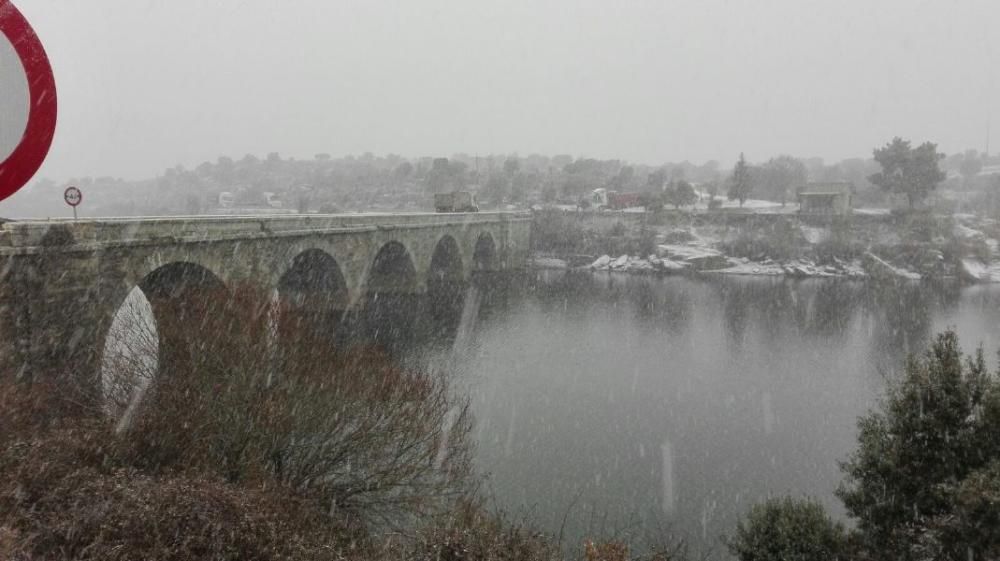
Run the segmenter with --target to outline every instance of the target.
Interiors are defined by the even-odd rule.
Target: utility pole
[[[989,159],[990,143],[990,132],[991,120],[989,117],[987,121],[986,134],[986,142],[984,156],[984,163],[988,163]]]

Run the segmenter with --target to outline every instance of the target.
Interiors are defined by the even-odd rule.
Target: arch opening
[[[415,291],[417,283],[416,271],[410,254],[404,245],[395,241],[391,241],[382,246],[374,259],[367,279],[366,288],[368,292],[411,292]]]
[[[432,257],[428,273],[426,298],[425,299],[426,313],[422,314],[423,322],[418,332],[437,342],[451,344],[461,323],[467,285],[465,281],[461,254],[458,244],[452,236],[446,234],[438,242]]]
[[[202,353],[211,352],[209,343],[215,343],[209,335],[207,324],[226,312],[230,303],[226,286],[216,275],[206,268],[190,262],[175,262],[160,267],[147,275],[138,285],[149,302],[155,319],[159,340],[158,373],[190,370]]]
[[[487,232],[480,235],[477,239],[474,250],[473,257],[473,265],[475,271],[492,271],[498,269],[498,260],[495,242],[493,236]]]
[[[291,266],[282,276],[278,284],[278,338],[305,335],[311,338],[331,340],[335,337],[349,302],[348,288],[339,265],[331,255],[319,249],[309,249],[300,253],[294,258]]]
[[[199,360],[213,352],[212,346],[220,342],[213,339],[209,322],[217,322],[230,304],[226,287],[211,271],[195,263],[177,262],[159,267],[144,278],[129,292],[115,312],[103,342],[99,380],[105,411],[119,422],[119,429],[129,425],[149,390],[166,374],[195,371]]]
[[[453,281],[463,281],[463,276],[462,259],[460,250],[457,241],[450,235],[445,235],[437,242],[430,264],[428,282]]]
[[[151,304],[139,286],[134,286],[113,316],[104,340],[99,371],[100,394],[105,412],[118,421],[119,428],[130,425],[135,414],[147,391],[157,376],[159,366],[159,336]]]
[[[400,351],[414,339],[419,311],[420,297],[417,293],[418,282],[415,268],[409,252],[401,243],[393,241],[382,246],[374,259],[366,281],[363,301],[355,337],[366,343],[379,347],[391,353]]]

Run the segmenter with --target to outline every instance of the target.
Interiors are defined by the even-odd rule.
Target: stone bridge
[[[150,303],[157,325],[183,312],[175,304],[191,295],[193,287],[253,285],[292,305],[320,312],[335,322],[374,309],[375,334],[388,322],[401,321],[398,308],[409,299],[420,298],[416,315],[435,313],[436,307],[456,307],[457,287],[465,286],[481,271],[502,271],[523,267],[528,253],[531,216],[515,213],[439,214],[282,215],[261,217],[195,217],[6,222],[0,225],[0,374],[98,376],[104,345],[111,323],[127,296],[138,287]],[[196,331],[196,318],[181,318]],[[352,331],[366,329],[363,322],[351,326]]]

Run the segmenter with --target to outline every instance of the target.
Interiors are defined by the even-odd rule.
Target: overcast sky
[[[831,160],[865,155],[894,136],[938,142],[944,152],[985,147],[988,119],[994,117],[994,150],[1000,150],[1000,32],[1000,0],[800,0],[619,2],[586,0],[343,2],[328,0],[14,0],[46,44],[57,78],[60,112],[54,147],[39,175],[61,180],[73,176],[151,177],[178,163],[190,167],[222,155],[267,154],[308,158],[316,154],[398,153],[409,157],[466,153],[568,154],[654,164],[670,161],[718,159],[728,166],[742,150],[752,162],[782,153]]]

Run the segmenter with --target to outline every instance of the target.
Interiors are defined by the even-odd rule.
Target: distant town
[[[788,213],[793,212],[882,212],[912,206],[905,196],[873,184],[870,178],[882,170],[875,158],[853,158],[836,162],[782,155],[755,161],[746,157],[741,193],[732,193],[735,169],[711,160],[697,165],[688,161],[653,165],[559,155],[453,155],[449,157],[406,158],[400,155],[366,155],[338,157],[319,153],[310,159],[283,158],[277,152],[261,157],[247,155],[239,159],[223,156],[190,169],[178,165],[153,178],[131,181],[113,177],[80,177],[58,182],[43,178],[0,206],[0,217],[64,217],[68,211],[62,200],[63,188],[73,184],[85,192],[80,214],[87,217],[222,214],[384,212],[434,211],[433,194],[460,191],[472,193],[478,209],[538,209],[548,207],[585,210],[622,209]],[[917,202],[919,207],[941,213],[1000,214],[1000,156],[969,150],[937,158],[945,179]]]

